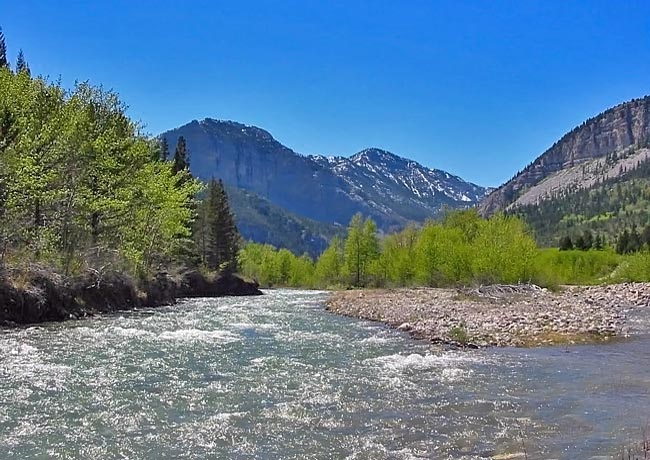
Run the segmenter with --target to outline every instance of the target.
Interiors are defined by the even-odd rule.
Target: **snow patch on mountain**
[[[395,200],[401,195],[405,193],[418,201],[441,201],[447,205],[454,204],[462,206],[470,206],[479,202],[487,193],[487,189],[465,181],[444,171],[428,168],[412,160],[407,159],[381,149],[368,148],[348,158],[342,157],[315,155],[309,157],[321,166],[330,170],[345,180],[351,187],[361,189],[370,186],[381,196]],[[440,203],[436,206],[432,202],[432,207],[439,207]]]

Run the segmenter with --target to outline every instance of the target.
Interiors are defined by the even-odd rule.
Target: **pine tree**
[[[17,57],[16,66],[16,73],[24,72],[31,76],[31,71],[27,62],[25,59],[24,54],[22,49],[21,48]]]
[[[650,248],[650,224],[646,224],[646,225],[643,229],[641,236],[641,241],[649,250]]]
[[[633,225],[630,234],[627,253],[628,252],[630,253],[640,251],[642,245],[641,238],[637,230],[635,225]]]
[[[569,235],[562,237],[559,242],[559,249],[560,251],[571,250],[574,248],[573,243]]]
[[[159,141],[159,160],[162,161],[167,161],[169,157],[169,148],[167,139],[165,137],[161,137],[163,138]]]
[[[186,144],[186,140],[182,135],[178,139],[173,160],[173,172],[177,173],[185,169],[189,169],[189,155]]]
[[[584,246],[583,250],[588,250],[592,248],[593,246],[593,235],[590,230],[586,229],[583,233],[583,238]]]
[[[240,236],[228,202],[228,198],[222,180],[217,181],[213,178],[209,183],[207,189],[207,195],[198,207],[198,217],[195,224],[194,239],[199,257],[203,265],[212,270],[235,271],[237,267],[237,258],[240,247]]]
[[[7,53],[4,35],[2,31],[2,28],[0,26],[0,68],[9,68],[9,63],[7,59]]]
[[[616,247],[616,251],[619,255],[620,254],[628,253],[628,251],[630,237],[628,232],[626,228],[619,236],[617,242]]]
[[[600,234],[597,234],[595,238],[593,248],[596,250],[602,250],[603,248],[603,240]]]

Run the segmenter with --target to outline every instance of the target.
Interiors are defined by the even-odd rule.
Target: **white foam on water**
[[[223,412],[215,415],[211,417],[215,420],[222,421],[228,421],[233,418],[246,416],[246,412]]]
[[[281,327],[277,324],[273,323],[263,323],[241,322],[235,322],[233,323],[228,323],[229,327],[240,330],[245,329],[253,329],[263,331],[276,331]]]
[[[372,345],[383,345],[390,342],[394,341],[393,339],[376,335],[373,335],[373,336],[362,339],[358,341],[359,344]]]
[[[50,363],[44,361],[40,351],[35,347],[24,342],[13,339],[9,339],[0,341],[0,355],[3,359],[0,363],[0,376],[5,377],[13,381],[31,385],[42,390],[59,390],[65,387],[66,380],[71,372],[71,368],[65,365]],[[24,396],[29,394],[22,392]]]
[[[28,439],[37,436],[42,432],[45,431],[45,427],[39,425],[31,422],[27,420],[23,420],[13,429],[9,435],[3,439],[3,442],[11,446],[17,446],[21,443],[24,438]]]
[[[250,365],[256,367],[260,367],[266,365],[267,363],[278,362],[279,358],[274,356],[263,356],[265,357],[260,357],[251,359],[250,361]]]
[[[228,343],[239,341],[241,337],[227,330],[211,330],[189,329],[178,329],[180,330],[166,331],[159,334],[158,338],[162,340],[166,340],[184,342],[205,342]]]
[[[155,336],[153,332],[147,330],[135,328],[125,328],[118,326],[112,327],[107,330],[107,333],[121,336],[126,337],[135,337],[139,338],[148,337],[153,337]]]
[[[406,355],[404,354],[393,354],[365,360],[364,362],[373,365],[378,365],[382,370],[393,374],[416,371],[434,371],[437,378],[444,382],[454,382],[468,377],[472,372],[467,364],[476,362],[481,360],[470,357],[463,353],[454,353],[453,352],[440,354],[420,354],[414,353]],[[387,379],[391,376],[385,376]]]
[[[25,343],[18,343],[12,340],[12,343],[7,346],[0,346],[0,350],[2,350],[5,354],[16,355],[22,355],[35,353],[39,350],[37,348]]]
[[[297,342],[312,341],[320,343],[328,343],[338,345],[343,343],[344,341],[343,337],[337,334],[328,332],[318,332],[295,330],[284,330],[275,334],[275,338],[280,341],[289,342]]]

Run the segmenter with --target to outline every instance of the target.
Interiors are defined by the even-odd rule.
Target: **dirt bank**
[[[110,271],[103,273],[88,271],[77,277],[65,277],[53,272],[45,267],[33,266],[26,270],[6,270],[0,274],[0,326],[9,327],[18,325],[80,318],[98,314],[143,307],[154,307],[173,304],[177,299],[187,297],[215,297],[229,295],[261,295],[257,283],[247,281],[233,274],[223,274],[208,278],[195,270],[173,277],[165,273],[160,273],[155,277],[138,284],[131,278],[118,272]]]

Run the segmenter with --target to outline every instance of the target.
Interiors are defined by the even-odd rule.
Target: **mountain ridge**
[[[349,157],[327,157],[320,155],[302,155],[283,145],[264,129],[234,121],[206,118],[202,120],[194,120],[184,125],[161,134],[173,148],[180,136],[185,137],[190,155],[190,169],[199,178],[207,180],[213,176],[221,178],[228,185],[253,192],[292,213],[316,221],[345,226],[357,211],[374,219],[381,230],[390,231],[402,228],[410,222],[420,222],[436,216],[446,208],[471,207],[487,194],[488,189],[466,181],[452,174],[423,166],[418,163],[382,149],[374,148],[365,149]]]
[[[650,96],[645,96],[618,104],[585,121],[568,132],[511,179],[500,186],[484,199],[479,206],[479,212],[486,217],[496,212],[514,208],[513,204],[529,189],[559,172],[582,164],[591,160],[604,157],[631,147],[641,147],[650,140]]]

